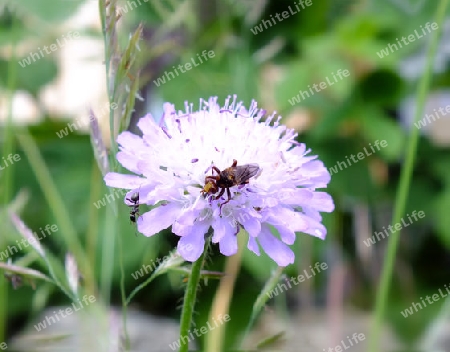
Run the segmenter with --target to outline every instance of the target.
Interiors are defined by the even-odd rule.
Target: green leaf
[[[33,269],[21,267],[13,264],[6,263],[0,262],[0,268],[4,270],[8,273],[12,273],[12,274],[34,279],[41,279],[53,283],[53,280],[51,279],[47,276],[39,271]]]
[[[141,290],[145,287],[157,277],[171,270],[179,270],[179,268],[184,262],[183,258],[177,254],[176,249],[174,249],[166,258],[153,272],[149,278],[141,284],[136,287],[127,298],[126,303],[128,305],[133,297]]]
[[[280,343],[284,337],[285,336],[285,332],[283,331],[269,337],[258,343],[257,348],[258,351],[263,350],[267,350],[265,349],[271,347],[269,348],[275,347],[275,345]]]

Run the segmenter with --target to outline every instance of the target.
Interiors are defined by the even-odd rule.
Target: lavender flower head
[[[294,262],[294,252],[288,247],[294,243],[297,231],[324,239],[326,235],[326,228],[322,225],[320,212],[330,212],[334,210],[333,199],[326,193],[315,190],[324,187],[330,182],[330,175],[322,162],[310,155],[305,145],[295,141],[296,132],[279,124],[280,116],[274,121],[275,113],[263,120],[265,111],[258,108],[254,101],[248,110],[234,98],[228,97],[223,107],[218,106],[217,97],[211,97],[208,101],[200,100],[200,111],[194,111],[192,104],[185,103],[185,112],[176,112],[173,104],[164,103],[164,113],[158,125],[149,113],[139,120],[138,125],[143,134],[142,138],[127,131],[118,136],[119,151],[116,158],[124,167],[137,175],[128,175],[109,172],[104,179],[108,186],[130,190],[125,197],[125,204],[134,205],[129,201],[135,192],[139,192],[139,203],[156,207],[141,215],[137,220],[138,231],[147,236],[151,236],[172,225],[172,232],[180,237],[177,248],[178,253],[187,261],[196,261],[204,249],[205,234],[211,226],[213,230],[212,243],[218,243],[221,254],[229,256],[238,252],[237,234],[241,226],[249,233],[248,248],[259,256],[261,247],[279,266],[286,266]],[[212,165],[223,171],[232,165],[234,159],[238,165],[255,164],[259,165],[259,172],[249,179],[247,184],[230,187],[231,198],[228,202],[227,192],[219,199],[215,199],[220,193],[205,194],[205,177],[213,174]]]

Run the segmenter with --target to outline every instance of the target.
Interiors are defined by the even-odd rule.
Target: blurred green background
[[[228,95],[236,94],[247,106],[253,98],[270,113],[275,110],[283,117],[282,122],[299,132],[298,140],[305,143],[330,168],[382,140],[387,141],[387,147],[332,175],[328,190],[335,200],[336,210],[323,216],[329,234],[324,242],[300,233],[293,248],[297,254],[297,262],[286,269],[287,276],[297,275],[317,261],[328,263],[329,270],[268,303],[283,317],[301,316],[305,311],[328,312],[336,304],[344,310],[371,316],[387,240],[368,246],[363,241],[390,224],[400,172],[405,155],[406,136],[414,127],[413,118],[418,80],[423,72],[431,32],[397,50],[386,50],[400,38],[421,31],[427,22],[433,22],[437,5],[435,1],[391,0],[367,1],[313,0],[311,5],[254,35],[255,27],[294,6],[294,1],[256,0],[157,0],[141,4],[122,12],[119,28],[119,42],[125,43],[141,21],[144,29],[136,64],[142,69],[139,92],[144,101],[137,100],[130,127],[148,111],[160,117],[163,102],[170,101],[182,110],[185,100],[197,104],[199,99],[217,95],[221,103]],[[60,139],[57,133],[75,121],[88,121],[88,107],[100,108],[105,104],[104,54],[97,1],[27,0],[9,0],[0,5],[0,89],[1,157],[17,153],[21,159],[0,173],[0,194],[3,212],[10,205],[16,206],[25,223],[34,231],[48,224],[62,225],[44,183],[54,183],[99,285],[99,294],[114,305],[121,305],[119,259],[106,213],[113,213],[109,205],[98,208],[93,204],[108,194],[92,151],[88,124]],[[450,282],[450,119],[444,116],[421,128],[415,166],[405,212],[422,211],[427,215],[402,231],[385,324],[402,346],[418,346],[432,324],[448,324],[440,317],[449,315],[443,299],[406,319],[399,313],[426,295],[435,293]],[[2,278],[1,290],[4,342],[19,331],[46,306],[68,304],[67,298],[51,285],[37,281],[35,290],[28,286],[15,290]],[[118,234],[122,239],[126,291],[130,292],[138,283],[130,274],[168,253],[179,239],[168,230],[154,237],[135,236],[136,229],[129,221],[129,209],[118,196]],[[230,306],[231,323],[227,325],[226,346],[233,347],[247,323],[254,300],[276,264],[263,255],[259,258],[246,249]],[[150,314],[178,319],[183,287],[181,275],[172,273],[156,279],[133,299],[133,306]],[[435,60],[431,88],[426,107],[428,114],[450,105],[450,22],[447,18]],[[195,315],[198,327],[205,324],[218,282],[211,279],[200,291]],[[40,180],[19,135],[29,131],[34,150],[41,154],[52,180]],[[205,50],[214,52],[214,57],[159,86],[155,81],[179,65],[197,58]],[[340,69],[349,71],[349,76],[295,104],[290,103],[300,91],[331,78]],[[79,37],[24,67],[18,63],[40,48],[60,41],[70,31],[79,33]],[[63,261],[66,253],[72,250],[62,238],[61,230],[41,242],[57,260]],[[6,218],[1,228],[0,253],[20,237]],[[215,250],[208,269],[223,270],[225,259]],[[109,134],[107,113],[99,113],[100,125],[106,141]],[[31,267],[46,271],[40,263],[32,263]],[[20,253],[11,257],[16,261],[26,254]],[[6,128],[10,110],[12,127]],[[103,275],[111,269],[111,282]]]

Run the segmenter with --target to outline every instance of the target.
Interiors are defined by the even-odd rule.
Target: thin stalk
[[[109,104],[110,138],[110,164],[113,171],[118,171],[118,164],[115,157],[117,152],[115,112],[112,106],[116,98],[116,88],[117,82],[111,81],[115,79],[115,75],[111,75],[111,70],[115,68],[112,62],[117,54],[114,46],[110,44],[114,41],[111,36],[116,36],[115,27],[117,19],[115,18],[116,14],[112,10],[118,2],[115,0],[99,0],[99,12],[102,25],[102,29],[104,44],[104,57],[106,76],[106,85],[108,93]],[[117,217],[118,211],[118,206],[115,201],[111,209],[107,209],[107,229],[106,234],[110,234],[113,236],[104,236],[103,239],[101,288],[106,301],[109,302],[112,283],[114,264],[114,259],[115,239],[118,239],[119,253],[119,263],[121,274],[120,288],[122,296],[123,306],[122,312],[123,324],[126,340],[126,350],[129,350],[130,343],[126,325],[126,318],[127,314],[126,305],[125,282],[123,256],[123,245],[118,230],[118,221]],[[115,89],[111,89],[113,82]],[[109,211],[112,210],[113,214]]]
[[[191,272],[185,292],[180,324],[180,347],[179,352],[188,352],[189,348],[189,339],[184,339],[182,338],[189,335],[189,330],[191,326],[193,313],[196,300],[197,288],[198,290],[201,272],[204,262],[205,253],[209,244],[209,240],[205,240],[205,247],[199,259],[192,264]]]
[[[118,237],[117,228],[117,218],[112,212],[109,206],[106,212],[105,229],[104,234],[102,237],[102,254],[100,282],[101,291],[105,302],[110,302],[111,290],[113,277],[114,267],[114,259],[115,241]],[[116,204],[112,205],[116,207]]]
[[[247,238],[246,235],[245,230],[241,229],[237,236],[238,240],[238,252],[234,255],[227,258],[224,271],[226,275],[221,280],[214,298],[210,314],[210,321],[220,316],[224,316],[229,312],[229,308],[235,285],[236,280],[241,266],[243,251],[246,247]],[[223,350],[223,344],[225,333],[226,324],[221,324],[205,336],[205,351],[215,351],[219,352]]]
[[[95,266],[96,260],[96,249],[98,244],[99,234],[99,211],[90,211],[89,214],[89,224],[86,233],[86,255],[88,259],[88,262]],[[100,189],[101,189],[99,173],[97,163],[93,161],[91,180],[91,188],[89,204],[93,204],[96,200],[100,199],[101,195]],[[94,286],[90,287],[86,287],[88,292],[94,292],[95,288]]]
[[[379,335],[382,321],[386,308],[388,294],[392,277],[393,269],[395,261],[400,232],[395,232],[388,239],[387,251],[383,266],[380,282],[376,298],[374,323],[369,336],[368,344],[370,352],[374,352],[379,351],[378,343],[380,339]],[[417,103],[414,122],[417,123],[423,114],[426,98],[429,90],[432,73],[433,63],[437,48],[448,0],[441,0],[438,7],[436,16],[439,27],[433,34],[427,57],[427,61],[425,71],[419,83],[417,95]],[[405,164],[401,171],[400,182],[396,197],[392,224],[400,223],[402,216],[404,212],[412,175],[418,141],[419,130],[413,127],[409,138],[407,151],[405,160]]]
[[[123,239],[121,235],[116,238],[118,239],[119,259],[120,274],[121,274],[120,282],[120,286],[122,301],[122,317],[124,329],[125,339],[125,351],[130,351],[130,341],[126,323],[127,317],[127,298],[125,290],[125,272],[124,267],[123,244]]]

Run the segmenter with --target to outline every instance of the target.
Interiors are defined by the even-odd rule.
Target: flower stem
[[[389,238],[387,251],[382,270],[379,289],[376,296],[375,313],[375,318],[368,342],[369,351],[375,352],[380,350],[378,344],[380,340],[379,335],[382,321],[386,306],[387,300],[398,244],[400,232],[395,232]],[[428,53],[425,71],[419,83],[417,95],[417,102],[414,123],[419,120],[423,113],[426,98],[429,90],[432,73],[433,63],[437,48],[448,0],[441,0],[437,10],[437,21],[439,28],[433,35]],[[392,224],[399,223],[404,212],[413,169],[418,141],[418,129],[413,127],[409,138],[407,151],[404,165],[400,177],[400,182],[396,197],[393,219]]]
[[[184,297],[184,302],[182,310],[180,325],[180,347],[179,352],[188,352],[189,348],[189,339],[183,339],[184,336],[188,336],[191,325],[193,311],[196,300],[197,288],[198,288],[201,275],[200,275],[204,262],[205,253],[209,244],[209,238],[205,242],[205,246],[203,251],[199,259],[192,264],[191,272],[189,278]]]

